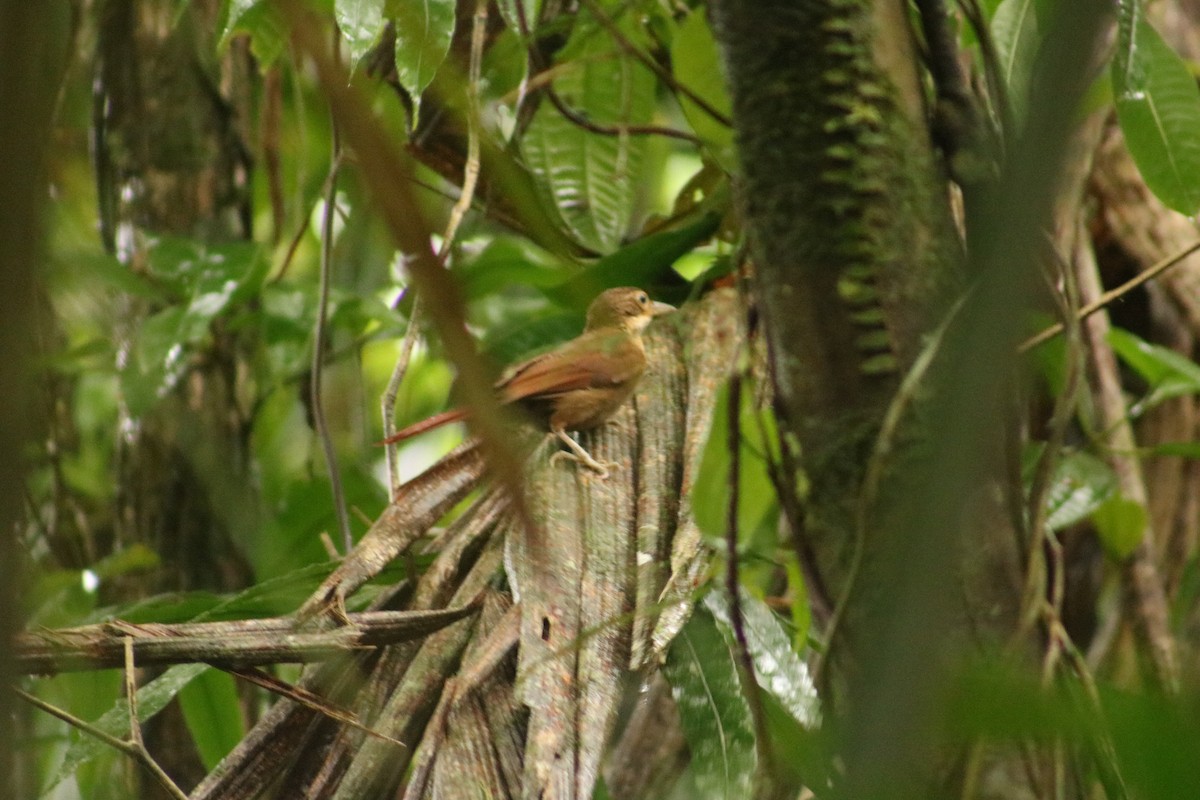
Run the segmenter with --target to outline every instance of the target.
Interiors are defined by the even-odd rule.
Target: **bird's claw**
[[[612,462],[602,462],[597,460],[585,451],[581,453],[562,451],[558,451],[550,456],[550,463],[553,465],[561,459],[572,461],[587,467],[595,471],[598,478],[603,479],[608,478],[610,469],[615,469],[618,465]]]

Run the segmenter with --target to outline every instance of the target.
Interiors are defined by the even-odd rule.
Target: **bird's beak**
[[[651,316],[656,317],[678,310],[673,306],[659,301],[655,301],[652,306],[651,311]]]

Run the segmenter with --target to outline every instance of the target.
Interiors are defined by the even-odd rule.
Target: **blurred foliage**
[[[62,627],[115,616],[132,622],[238,618],[289,612],[330,569],[319,535],[336,528],[329,479],[311,425],[307,390],[317,309],[320,218],[333,138],[325,103],[307,66],[294,62],[279,6],[265,0],[225,0],[210,48],[216,56],[246,42],[258,65],[247,147],[254,155],[252,240],[219,242],[142,232],[147,259],[136,267],[103,248],[88,145],[91,123],[90,64],[98,10],[90,3],[79,21],[80,52],[62,90],[50,160],[53,195],[42,368],[55,419],[47,446],[28,456],[27,625]],[[739,229],[728,173],[737,167],[730,128],[628,54],[631,47],[647,54],[722,115],[731,110],[704,6],[683,4],[599,2],[622,41],[588,9],[539,19],[538,3],[493,6],[480,86],[482,129],[527,175],[579,257],[550,252],[501,213],[503,188],[477,200],[447,249],[445,264],[468,301],[468,324],[498,365],[578,333],[585,303],[602,288],[636,283],[675,303],[730,269]],[[694,758],[681,786],[711,797],[747,797],[760,761],[755,737],[768,730],[777,761],[793,759],[819,797],[827,787],[812,775],[833,775],[807,669],[809,613],[768,468],[779,450],[774,421],[749,385],[742,400],[738,525],[746,612],[767,725],[757,730],[734,653],[727,601],[709,593],[672,647],[666,667]],[[200,591],[114,603],[108,585],[159,569],[158,556],[141,544],[124,547],[114,539],[118,436],[180,386],[223,338],[232,338],[249,357],[238,376],[238,402],[250,413],[247,440],[264,511],[260,527],[236,532],[256,584],[231,597]],[[376,517],[387,498],[377,408],[414,310],[403,267],[349,159],[336,194],[326,403],[348,505],[367,519]],[[1098,712],[1063,685],[1028,685],[1021,674],[987,664],[967,675],[945,703],[947,736],[954,743],[1068,741],[1116,763],[1141,797],[1200,797],[1194,766],[1200,747],[1193,699],[1174,706],[1105,685]],[[460,188],[420,156],[428,139],[461,150],[460,129],[439,126],[463,101],[446,93],[466,76],[470,15],[446,0],[324,0],[312,4],[340,26],[343,57],[352,68],[379,76],[375,109],[397,138],[411,143],[426,213],[444,223]],[[1124,0],[1111,80],[1119,121],[1148,184],[1167,205],[1191,214],[1200,208],[1200,96],[1186,68],[1129,0]],[[1115,492],[1112,472],[1082,436],[1057,458],[1044,502],[1051,532],[1090,522],[1115,559],[1141,538],[1146,510]],[[178,694],[203,763],[210,768],[245,733],[247,720],[229,677],[199,665],[171,669],[139,691],[139,714],[150,717]],[[54,719],[37,717],[27,752],[37,787],[59,797],[118,798],[127,787],[120,758]],[[1117,329],[1111,343],[1141,384],[1134,415],[1173,397],[1200,394],[1200,367],[1174,352]],[[1044,0],[987,2],[1004,81],[1014,102],[1025,96]],[[38,694],[119,736],[129,729],[117,673],[99,672],[31,681]],[[724,396],[692,495],[697,522],[709,538],[724,537],[730,478]],[[395,409],[400,426],[444,408],[454,379],[431,336],[415,348]],[[456,443],[452,432],[426,436],[401,449],[401,474],[409,477]],[[1064,349],[1052,343],[1037,350],[1030,363],[1051,395],[1061,391]],[[535,91],[531,66],[548,57],[558,104]],[[263,106],[277,100],[282,112],[277,141],[258,124]],[[1046,443],[1030,440],[1024,453],[1027,483]],[[1170,453],[1198,459],[1196,444],[1182,441]],[[782,617],[763,599],[780,595],[791,608]],[[131,320],[125,312],[134,298],[150,311]],[[283,217],[273,216],[272,192],[282,192]],[[279,156],[277,174],[268,169],[267,149]],[[379,580],[398,580],[399,566]]]

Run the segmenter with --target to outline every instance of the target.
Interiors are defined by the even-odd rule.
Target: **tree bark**
[[[234,45],[220,60],[213,56],[219,3],[206,0],[183,7],[169,0],[106,0],[99,15],[96,111],[96,167],[104,240],[130,270],[142,271],[155,236],[170,235],[206,242],[225,242],[249,236],[248,158],[242,139],[244,77],[250,66],[242,49]],[[228,590],[248,585],[252,573],[230,534],[242,527],[252,528],[259,518],[258,499],[247,452],[249,423],[241,402],[239,351],[231,337],[214,328],[211,345],[174,384],[160,387],[161,401],[149,412],[134,418],[126,408],[120,423],[116,547],[145,544],[161,558],[162,569],[151,591],[198,589]],[[135,332],[154,309],[133,299],[126,300],[117,337],[126,364],[134,358]],[[205,773],[193,752],[154,753],[165,769],[183,785],[194,785]],[[183,724],[176,714],[157,716],[151,725]],[[117,591],[146,591],[144,585]],[[162,737],[150,734],[147,742],[162,741]]]
[[[0,582],[0,687],[0,760],[0,774],[10,777],[5,788],[19,796],[30,796],[36,791],[22,762],[25,750],[17,746],[15,724],[29,709],[18,710],[15,694],[6,688],[16,680],[10,643],[22,625],[25,594],[23,571],[24,556],[18,549],[16,536],[24,513],[24,453],[28,444],[44,427],[43,410],[37,406],[34,376],[40,299],[38,285],[43,262],[43,226],[48,190],[45,143],[49,141],[53,102],[68,60],[70,9],[66,2],[24,3],[0,3],[0,67],[0,106],[6,110],[0,117],[0,220],[0,306],[4,321],[0,328],[0,392],[5,399],[0,414],[0,451],[6,454],[0,476],[0,564],[5,565],[5,579]]]

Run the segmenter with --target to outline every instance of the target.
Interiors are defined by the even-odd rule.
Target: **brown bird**
[[[645,292],[637,288],[623,287],[608,290],[598,295],[588,308],[584,333],[550,351],[508,368],[496,383],[498,398],[502,403],[516,403],[547,421],[550,429],[572,452],[557,452],[552,458],[569,458],[596,470],[602,477],[607,475],[608,467],[595,459],[565,432],[595,428],[609,419],[631,395],[647,364],[641,333],[653,318],[673,310],[673,306],[651,300]],[[452,409],[408,426],[382,441],[383,445],[398,442],[442,425],[468,417],[467,409]]]

